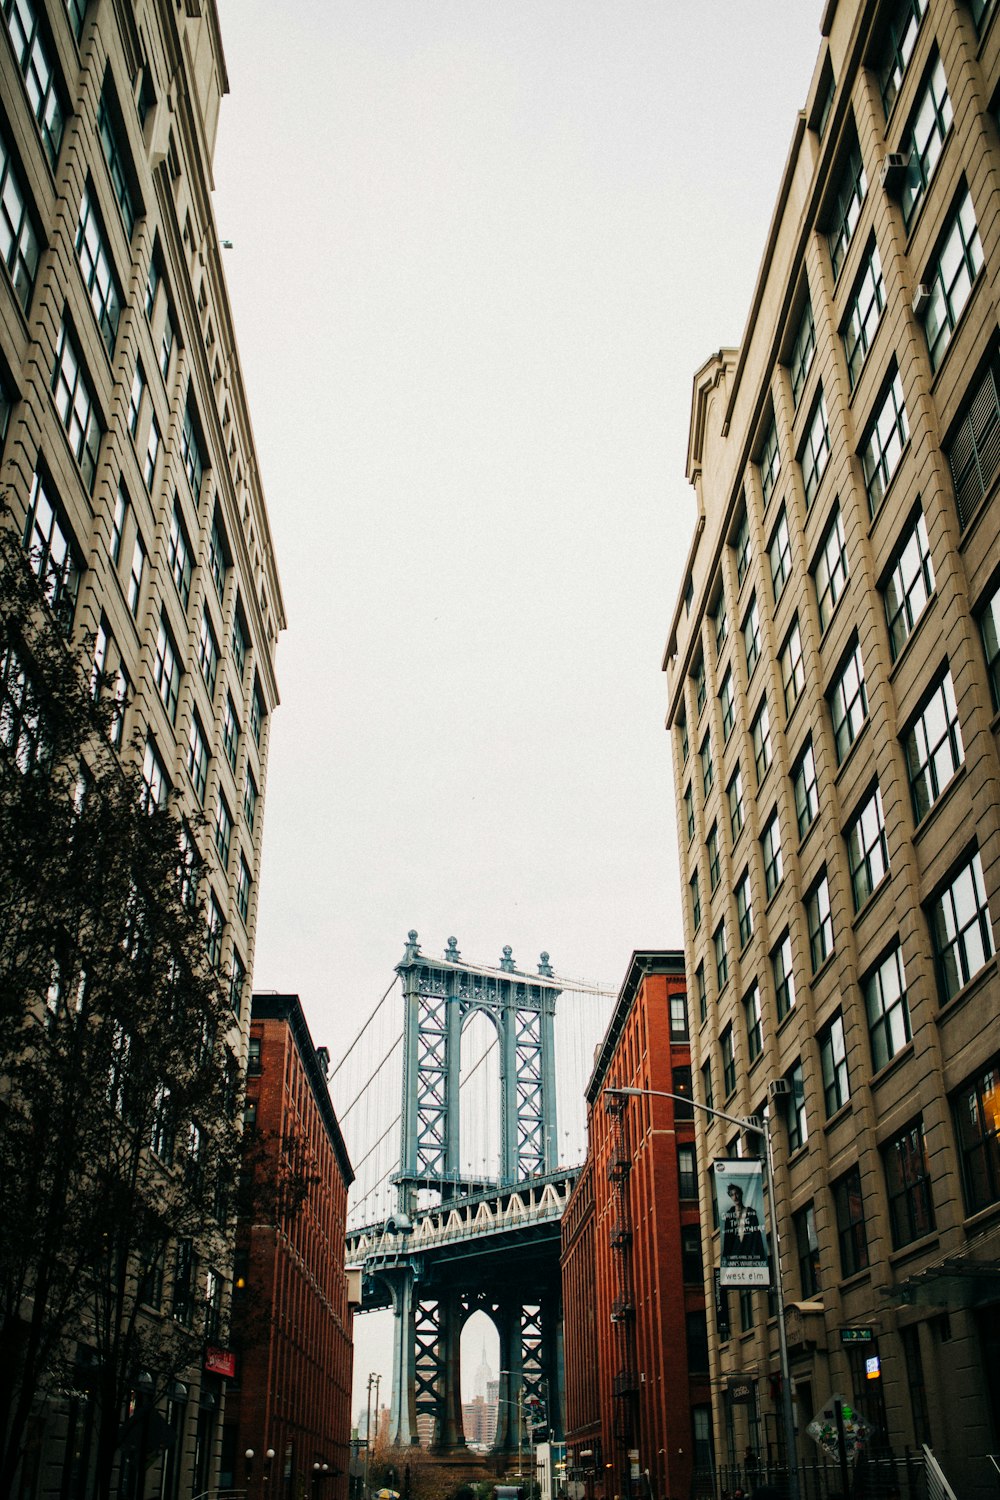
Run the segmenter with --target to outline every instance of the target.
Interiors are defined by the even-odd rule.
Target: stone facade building
[[[931,1443],[960,1494],[986,1494],[995,1481],[986,1455],[1000,1447],[1000,1198],[997,919],[1000,915],[1000,654],[1000,348],[997,335],[1000,274],[1000,8],[989,0],[827,0],[809,102],[797,121],[742,344],[713,355],[695,376],[687,470],[697,495],[697,524],[666,652],[697,1098],[737,1115],[768,1115],[775,1154],[776,1204],[801,1450],[815,1452],[801,1428],[835,1391],[851,1397],[875,1430],[874,1447]],[[718,1453],[722,1459],[779,1455],[777,1328],[767,1292],[742,1292],[718,1303],[709,1328]],[[703,1196],[712,1158],[745,1150],[734,1127],[700,1119]],[[706,1267],[718,1264],[719,1238],[707,1206],[702,1218]],[[751,1397],[736,1404],[725,1393],[735,1374]]]
[[[0,480],[11,519],[71,639],[113,680],[120,708],[114,736],[122,757],[140,766],[151,797],[163,802],[172,786],[179,812],[190,820],[210,865],[204,895],[212,960],[232,975],[232,1050],[246,1057],[270,716],[278,700],[273,656],[285,619],[212,206],[212,154],[227,77],[215,0],[180,5],[172,0],[19,0],[0,6],[0,252]],[[215,1487],[225,1378],[206,1368],[173,1383],[164,1411],[173,1444],[156,1462],[163,1500]],[[48,1451],[41,1482],[68,1496],[87,1484],[86,1422],[62,1454]],[[213,1325],[229,1294],[201,1268],[197,1302]],[[170,1307],[171,1275],[168,1270],[163,1306]]]
[[[691,1075],[683,953],[658,951],[634,953],[587,1088],[588,1157],[564,1214],[562,1252],[567,1476],[584,1484],[587,1497],[689,1495],[695,1467],[710,1467],[710,1402],[692,1109],[664,1097],[607,1098],[605,1088],[626,1087],[690,1095]]]

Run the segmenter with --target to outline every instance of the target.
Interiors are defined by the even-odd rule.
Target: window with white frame
[[[778,813],[775,809],[764,830],[761,840],[761,845],[764,869],[766,894],[769,899],[775,892],[783,877],[783,861]]]
[[[857,912],[889,872],[889,858],[880,789],[877,783],[847,828],[846,839],[854,905]]]
[[[793,791],[798,832],[801,840],[812,825],[819,813],[818,784],[812,740],[810,736],[795,763],[792,773]]]
[[[915,516],[902,537],[899,549],[883,590],[883,594],[890,640],[891,653],[894,660],[898,657],[934,591],[935,582],[925,520],[922,511]]]
[[[769,557],[773,590],[775,604],[779,600],[791,570],[791,553],[786,511],[782,506],[769,548]]]
[[[843,1015],[839,1012],[819,1035],[820,1054],[826,1117],[830,1118],[840,1110],[849,1099],[850,1093]]]
[[[901,201],[905,225],[910,225],[939,159],[952,122],[953,114],[942,61],[938,54],[935,59],[915,110],[904,144],[908,160]]]
[[[873,1069],[877,1072],[882,1068],[907,1045],[911,1037],[905,974],[901,950],[897,941],[890,951],[881,959],[864,979],[862,985],[865,1000]]]
[[[939,992],[942,1004],[951,999],[979,972],[992,957],[994,952],[991,920],[986,894],[980,854],[977,848],[931,903],[928,912],[937,963]]]
[[[842,334],[851,388],[855,386],[882,315],[885,304],[885,288],[877,244],[873,236],[847,308],[842,328]]]
[[[805,682],[803,652],[798,618],[796,617],[781,649],[779,659],[786,716],[790,715],[803,690]]]
[[[849,574],[849,568],[844,529],[839,504],[837,504],[827,527],[813,571],[819,618],[821,630],[825,630],[846,584]]]
[[[964,747],[951,673],[946,669],[923,702],[914,720],[903,736],[903,741],[915,819],[919,824],[935,804],[964,762]]]
[[[804,443],[799,456],[802,473],[806,505],[811,506],[828,463],[831,449],[830,433],[823,391],[820,387],[806,431]]]
[[[860,453],[871,516],[875,516],[899,464],[909,438],[908,422],[900,373],[897,369],[882,399]]]
[[[830,705],[838,764],[842,762],[856,739],[868,714],[868,705],[863,664],[859,643],[855,643],[833,682],[828,697]]]
[[[954,211],[932,271],[930,280],[931,296],[923,315],[924,329],[927,340],[932,369],[936,370],[940,364],[983,264],[983,253],[971,198],[967,187]]]

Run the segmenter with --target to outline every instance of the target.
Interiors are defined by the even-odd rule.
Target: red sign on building
[[[231,1351],[210,1346],[206,1346],[204,1360],[204,1369],[208,1372],[228,1378],[235,1378],[236,1372],[236,1355]]]

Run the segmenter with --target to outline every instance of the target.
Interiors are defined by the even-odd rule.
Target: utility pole
[[[370,1372],[367,1381],[367,1398],[364,1471],[363,1480],[363,1495],[362,1500],[367,1500],[370,1456],[371,1450],[371,1411],[372,1389],[374,1383],[376,1390],[376,1414],[377,1416],[378,1385],[381,1377],[374,1372]]]

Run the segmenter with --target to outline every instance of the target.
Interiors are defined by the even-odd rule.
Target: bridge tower
[[[545,1403],[554,1436],[561,1436],[562,1357],[557,1243],[541,1260],[535,1244],[491,1256],[475,1237],[443,1258],[421,1253],[412,1228],[426,1211],[519,1200],[519,1189],[537,1194],[545,1180],[558,1172],[554,1039],[555,1004],[561,991],[545,952],[533,976],[518,971],[507,946],[496,970],[464,963],[453,937],[440,961],[421,954],[417,932],[411,931],[399,966],[404,1002],[403,1063],[400,1171],[396,1177],[397,1210],[384,1227],[391,1233],[411,1234],[410,1253],[383,1261],[380,1274],[390,1290],[395,1320],[390,1439],[398,1447],[418,1442],[417,1414],[433,1416],[436,1450],[464,1450],[460,1379],[460,1347],[463,1324],[477,1309],[488,1312],[499,1332],[501,1373],[496,1449],[509,1451],[519,1446],[518,1416],[532,1396]],[[476,1012],[484,1012],[497,1030],[500,1096],[499,1181],[461,1176],[459,1095],[462,1029]]]

